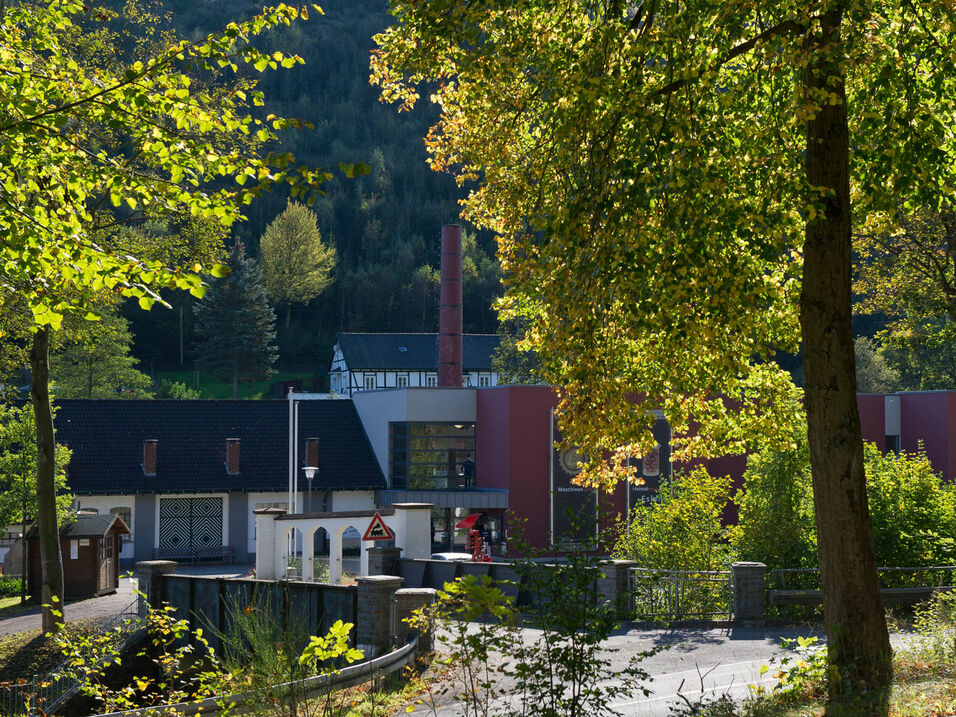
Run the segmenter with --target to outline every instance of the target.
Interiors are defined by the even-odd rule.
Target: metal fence
[[[31,679],[19,683],[0,686],[0,716],[9,717],[21,715],[50,714],[74,694],[79,685],[76,679],[67,674],[68,660],[64,660],[44,677],[36,675]],[[138,600],[134,600],[119,613],[109,618],[101,624],[100,630],[103,634],[117,627],[122,627],[117,632],[117,639],[121,641],[127,639],[141,623],[138,614]]]
[[[901,567],[878,567],[877,571],[879,575],[881,588],[925,587],[956,586],[956,566],[903,566]],[[821,588],[819,568],[791,568],[789,569],[774,569],[768,572],[768,588],[775,590],[817,590]]]
[[[658,621],[669,621],[693,619],[731,619],[733,615],[733,598],[732,575],[731,571],[693,571],[632,568],[630,572],[630,592],[633,599],[634,613],[638,619]]]

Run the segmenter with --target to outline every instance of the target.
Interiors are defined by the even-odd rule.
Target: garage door
[[[193,550],[218,547],[222,545],[223,526],[223,498],[161,498],[160,503],[160,524],[159,547],[181,550]]]

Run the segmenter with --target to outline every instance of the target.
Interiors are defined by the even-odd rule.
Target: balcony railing
[[[411,477],[399,476],[392,476],[391,481],[391,488],[401,490],[470,490],[476,488],[474,478],[456,475],[450,476]]]

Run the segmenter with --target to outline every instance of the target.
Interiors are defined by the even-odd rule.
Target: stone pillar
[[[373,658],[389,650],[391,638],[390,621],[392,596],[402,585],[403,579],[399,577],[377,575],[356,577],[358,594],[357,617],[357,639],[358,647],[364,650],[367,658]]]
[[[173,573],[178,565],[176,561],[163,560],[140,561],[135,564],[136,574],[138,581],[138,589],[141,593],[138,602],[138,614],[142,617],[146,615],[147,606],[159,607],[162,602],[162,579],[164,575]]]
[[[596,587],[598,599],[610,603],[613,607],[616,617],[620,619],[627,619],[633,614],[633,604],[630,591],[630,568],[639,566],[637,561],[623,560],[610,560],[599,565],[602,573],[598,578]]]
[[[395,547],[373,547],[368,549],[368,575],[397,575],[397,560],[401,555],[401,548]]]
[[[766,565],[758,562],[737,562],[732,564],[733,581],[734,617],[734,622],[755,623],[762,623],[765,615],[765,579]]]
[[[284,510],[276,508],[253,509],[255,520],[255,545],[256,549],[255,558],[255,570],[256,578],[260,580],[275,580],[285,575],[280,575],[278,570],[279,560],[279,546],[277,546],[277,529],[276,518],[284,514]],[[281,568],[284,570],[284,563]]]
[[[413,628],[406,622],[415,610],[434,604],[438,591],[429,587],[419,589],[399,589],[394,594],[391,618],[391,631],[397,648],[403,646],[411,633],[418,632],[419,636],[418,655],[430,654],[433,650],[433,637],[431,624],[424,630]]]

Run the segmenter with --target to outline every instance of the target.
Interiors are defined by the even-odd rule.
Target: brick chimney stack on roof
[[[145,439],[143,446],[143,464],[142,464],[144,476],[156,476],[157,451],[158,443],[158,439]]]
[[[438,347],[438,369],[437,386],[442,387],[461,387],[463,374],[462,321],[462,242],[460,225],[443,225],[442,230],[441,255],[441,275]]]
[[[306,446],[305,466],[318,467],[319,453],[319,439],[315,437],[306,439]]]
[[[240,438],[226,438],[226,473],[229,475],[238,475],[240,472]]]

